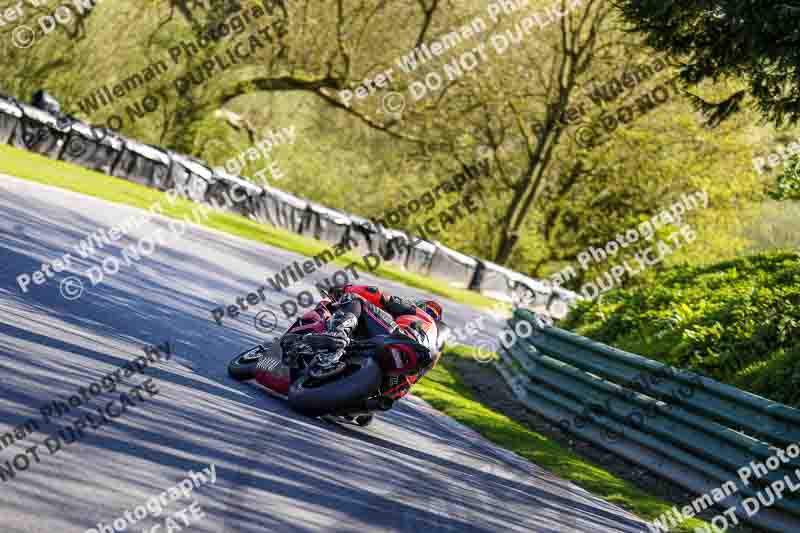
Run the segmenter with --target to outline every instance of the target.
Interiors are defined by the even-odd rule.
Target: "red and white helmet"
[[[415,302],[415,305],[421,309],[432,318],[436,321],[440,321],[442,318],[442,309],[441,305],[437,302],[432,300],[419,300]]]

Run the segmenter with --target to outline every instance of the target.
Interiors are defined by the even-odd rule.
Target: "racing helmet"
[[[415,305],[421,309],[432,318],[437,321],[442,320],[442,308],[440,304],[432,300],[416,300]]]

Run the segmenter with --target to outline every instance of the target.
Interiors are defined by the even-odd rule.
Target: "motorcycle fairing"
[[[290,376],[290,369],[287,365],[283,363],[282,352],[279,342],[274,341],[270,350],[259,360],[256,372],[255,380],[270,392],[286,400],[291,381]]]
[[[275,340],[270,350],[259,361],[255,377],[256,381],[268,389],[268,391],[280,397],[285,399],[291,384],[290,367],[283,362],[282,351],[279,340]],[[293,324],[287,332],[299,334],[310,333],[319,333],[325,330],[326,322],[331,316],[328,306],[330,300],[323,300],[312,310],[307,312]]]

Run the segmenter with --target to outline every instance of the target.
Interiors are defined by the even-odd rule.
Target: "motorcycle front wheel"
[[[330,381],[320,382],[306,375],[300,377],[291,385],[288,396],[289,405],[295,410],[308,416],[320,416],[348,409],[356,408],[368,398],[377,393],[383,378],[383,372],[374,359],[368,357],[361,359],[359,368],[352,368]]]

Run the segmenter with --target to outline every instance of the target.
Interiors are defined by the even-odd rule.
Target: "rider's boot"
[[[328,323],[326,332],[322,334],[328,341],[329,349],[320,353],[317,357],[318,366],[322,368],[331,368],[336,366],[343,355],[346,348],[349,344],[357,325],[357,318],[354,313],[338,310],[333,315]]]
[[[328,323],[327,333],[345,340],[348,344],[352,336],[357,325],[357,317],[351,312],[338,310],[332,316]]]

